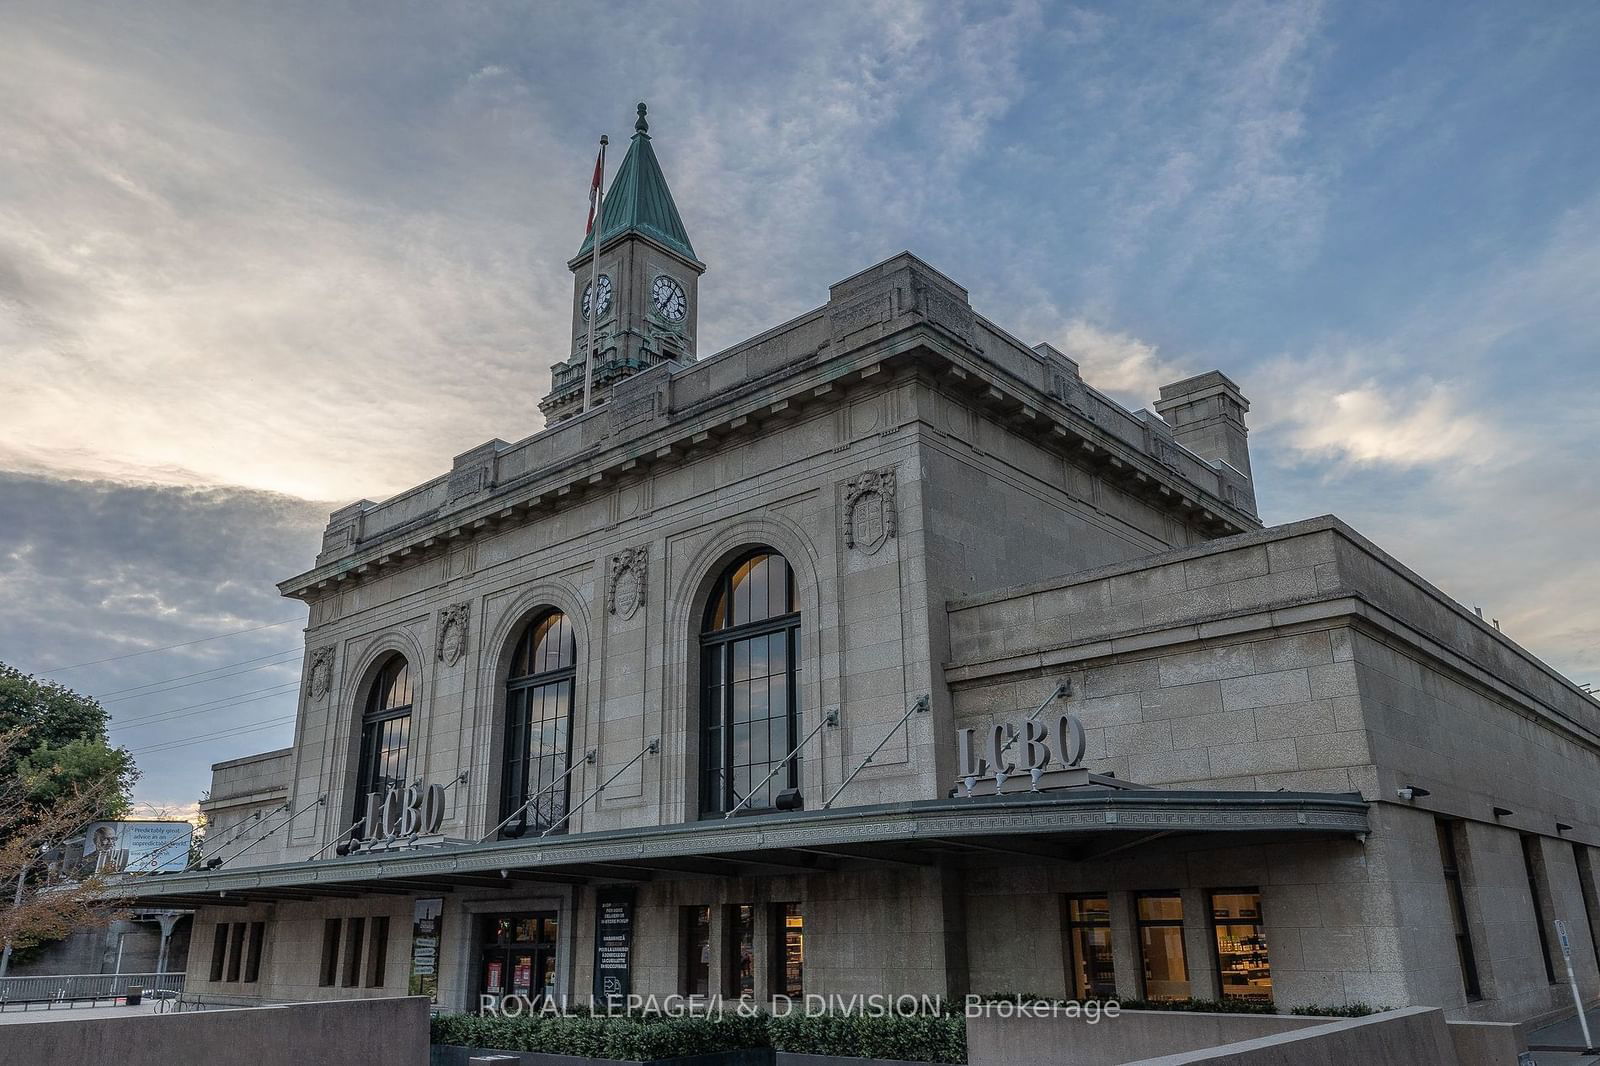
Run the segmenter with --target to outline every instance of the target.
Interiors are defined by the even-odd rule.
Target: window
[[[1589,848],[1575,841],[1572,844],[1588,928],[1591,935],[1591,942],[1600,953],[1600,927],[1597,927],[1597,918],[1600,918],[1600,903],[1597,903],[1593,868]]]
[[[209,970],[210,981],[216,981],[255,983],[258,979],[265,934],[265,922],[235,923],[221,923],[214,926],[212,951]]]
[[[1109,897],[1103,895],[1093,896],[1073,896],[1066,899],[1066,913],[1070,991],[1072,998],[1082,1000],[1116,998],[1114,965],[1111,942]]]
[[[264,946],[265,922],[252,922],[249,927],[249,950],[244,969],[243,981],[247,983],[253,983],[258,980],[262,954]]]
[[[324,928],[319,985],[326,987],[337,984],[337,970],[339,958],[340,935],[342,920],[338,918],[329,918],[324,920]]]
[[[1454,823],[1441,819],[1436,821],[1436,831],[1454,932],[1465,995],[1469,1001],[1481,998],[1479,979],[1470,935],[1460,869],[1457,857]]]
[[[1522,851],[1530,896],[1533,904],[1533,917],[1537,931],[1541,954],[1547,978],[1552,985],[1557,980],[1546,925],[1546,902],[1539,883],[1538,870],[1540,859],[1539,843],[1536,837],[1525,833],[1521,838]]]
[[[778,963],[774,979],[775,993],[797,1000],[804,996],[804,922],[802,908],[799,903],[784,903],[777,906],[777,919],[774,939],[778,947]]]
[[[799,787],[799,758],[785,760],[797,745],[797,655],[800,618],[796,610],[792,570],[781,555],[759,551],[733,564],[722,574],[707,611],[702,638],[703,682],[701,753],[701,815],[725,813],[751,797],[743,810],[775,810],[780,792]]]
[[[345,937],[346,951],[344,970],[344,986],[355,987],[360,983],[362,954],[364,945],[365,921],[362,917],[349,918]]]
[[[1210,894],[1210,909],[1216,950],[1220,993],[1222,998],[1270,1002],[1272,998],[1272,981],[1258,889],[1218,890]]]
[[[226,981],[235,982],[239,981],[241,974],[241,965],[246,929],[245,923],[232,923],[230,927],[229,948]]]
[[[570,755],[569,740],[575,678],[576,647],[573,629],[563,613],[551,610],[529,623],[516,645],[507,681],[506,738],[502,778],[500,820],[506,819],[526,805],[526,809],[501,830],[502,837],[518,837],[532,829],[537,833],[561,820],[567,812],[569,796],[566,777]]]
[[[387,955],[387,947],[389,935],[389,918],[385,916],[373,917],[371,924],[371,944],[369,950],[369,969],[366,983],[368,987],[381,987],[385,984]]]
[[[367,796],[372,793],[382,795],[392,788],[404,788],[406,783],[412,703],[412,687],[407,661],[397,653],[387,659],[373,683],[362,720],[361,743],[354,807],[352,818],[358,820],[365,816]]]
[[[711,933],[711,907],[702,906],[681,908],[683,954],[682,971],[682,993],[687,996],[708,996],[710,991]]]
[[[1151,1000],[1187,1000],[1191,995],[1183,938],[1183,911],[1181,898],[1175,893],[1149,893],[1136,896],[1136,913],[1139,943],[1144,983],[1144,998]]]
[[[223,978],[229,934],[229,924],[221,923],[214,927],[213,946],[210,964],[209,979],[213,982],[220,982]]]
[[[755,922],[753,905],[738,905],[727,908],[729,935],[725,943],[726,967],[725,993],[738,998],[751,998],[755,995],[754,982],[755,969],[754,942]]]

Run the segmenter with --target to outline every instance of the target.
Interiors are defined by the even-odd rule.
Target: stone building
[[[1600,993],[1595,951],[1600,705],[1551,669],[1333,517],[1264,529],[1257,517],[1243,393],[1220,371],[1163,386],[1154,414],[1110,402],[1061,351],[1020,341],[973,310],[961,285],[907,253],[835,283],[821,306],[718,354],[697,358],[698,261],[653,151],[643,113],[592,243],[576,255],[571,357],[555,367],[546,428],[514,444],[494,439],[455,458],[448,473],[380,503],[364,500],[333,513],[314,566],[279,587],[308,606],[304,680],[292,747],[216,767],[211,856],[200,870],[125,883],[127,898],[197,909],[189,991],[216,1002],[431,993],[443,1009],[477,1009],[485,995],[700,994],[1002,993],[1159,999],[1242,997],[1296,1004],[1440,1005],[1458,1017],[1524,1020],[1559,1010],[1567,997],[1555,919],[1564,919],[1585,992]],[[589,313],[596,318],[596,403],[583,409]]]

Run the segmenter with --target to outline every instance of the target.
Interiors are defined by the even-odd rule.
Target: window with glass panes
[[[1103,895],[1067,897],[1066,904],[1069,967],[1072,997],[1079,1000],[1116,998],[1115,973],[1111,941],[1109,897]]]
[[[799,787],[799,758],[792,759],[774,774],[797,744],[797,655],[800,618],[796,608],[792,571],[783,556],[762,550],[737,561],[722,574],[707,611],[702,638],[703,684],[701,755],[701,811],[707,815],[729,811],[751,796],[743,810],[773,810],[782,791]]]
[[[575,680],[576,649],[574,631],[564,613],[549,611],[531,621],[515,646],[507,682],[506,731],[502,779],[500,820],[525,807],[500,833],[513,838],[531,830],[540,832],[564,818],[569,800],[570,728]]]
[[[1216,890],[1209,895],[1218,968],[1221,997],[1268,1002],[1272,1001],[1272,983],[1259,892],[1255,889]]]
[[[1185,1000],[1191,996],[1183,937],[1183,908],[1181,898],[1177,893],[1146,893],[1136,896],[1136,921],[1144,984],[1144,998],[1150,1000]]]
[[[407,660],[399,655],[393,655],[385,662],[371,688],[362,722],[361,743],[353,819],[364,817],[368,794],[384,795],[390,788],[404,788],[406,784],[412,704],[412,687]]]

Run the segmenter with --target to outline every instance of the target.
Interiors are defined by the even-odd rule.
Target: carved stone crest
[[[880,470],[867,472],[847,482],[844,510],[844,536],[847,547],[857,549],[870,556],[896,535],[896,468],[890,467]]]
[[[310,700],[315,702],[323,699],[331,689],[333,664],[335,648],[330,645],[313,650],[309,666],[307,686]]]
[[[438,645],[438,658],[447,666],[453,666],[460,661],[466,652],[469,622],[469,604],[461,603],[446,607],[440,614]]]
[[[645,603],[648,548],[640,546],[611,557],[609,578],[608,611],[623,620],[631,618]]]

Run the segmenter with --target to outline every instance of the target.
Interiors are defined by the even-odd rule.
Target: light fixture
[[[1491,810],[1495,818],[1502,818],[1515,813],[1510,809],[1499,806],[1492,806]]]
[[[1558,821],[1555,824],[1558,833],[1569,831],[1574,827],[1570,824]]]
[[[1407,784],[1397,789],[1396,793],[1398,798],[1404,801],[1411,801],[1415,799],[1430,796],[1431,792],[1423,787]]]

